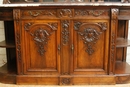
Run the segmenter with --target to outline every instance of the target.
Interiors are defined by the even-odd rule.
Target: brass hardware
[[[59,44],[58,46],[58,52],[60,55],[60,53],[61,48]]]
[[[74,50],[74,45],[72,43],[71,48],[72,53]]]

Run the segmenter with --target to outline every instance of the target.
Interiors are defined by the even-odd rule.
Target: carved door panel
[[[59,53],[60,49],[58,49],[59,45],[60,45],[59,26],[58,27],[59,23],[58,21],[52,21],[44,20],[38,21],[39,20],[35,21],[23,21],[22,24],[22,37],[23,43],[22,43],[24,47],[23,53],[24,69],[24,74],[41,74],[48,75],[59,74],[60,72],[60,65],[59,67],[60,62],[60,58]]]
[[[108,64],[108,57],[109,39],[109,21],[107,20],[93,20],[95,21],[89,20],[76,20],[72,23],[74,23],[74,31],[73,35],[74,41],[74,53],[73,60],[74,62],[72,72],[74,74],[88,74],[86,75],[93,74],[107,74],[108,72],[108,68],[107,70]]]

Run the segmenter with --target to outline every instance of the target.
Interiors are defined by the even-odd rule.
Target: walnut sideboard
[[[70,2],[62,3],[54,3],[56,2],[49,3],[45,2],[45,3],[35,3],[8,4],[4,4],[0,6],[0,20],[4,21],[5,29],[5,41],[0,42],[0,47],[6,48],[7,54],[7,64],[0,68],[0,82],[6,83],[19,84],[32,84],[55,85],[74,85],[97,84],[122,84],[130,82],[130,65],[126,61],[126,55],[127,47],[130,46],[130,42],[127,37],[128,37],[128,21],[130,18],[130,3],[110,3],[105,2],[101,3],[86,3],[78,2],[68,3]]]

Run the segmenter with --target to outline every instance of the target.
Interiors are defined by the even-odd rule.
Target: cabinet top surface
[[[116,2],[108,2],[110,3],[106,2],[98,3],[99,2],[94,3],[90,3],[86,2],[87,3],[83,2],[70,2],[72,3],[68,2],[63,3],[61,2],[56,3],[54,2],[44,2],[40,3],[17,3],[5,4],[1,4],[0,7],[37,7],[52,6],[69,6],[67,7],[72,6],[93,6],[94,7],[98,6],[101,7],[99,6],[113,7],[122,7],[120,6],[125,7],[130,7],[130,3],[126,3]]]

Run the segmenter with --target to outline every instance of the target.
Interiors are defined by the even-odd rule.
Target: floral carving
[[[36,30],[35,30],[33,34],[31,34],[34,38],[34,40],[36,44],[38,47],[38,52],[41,54],[39,55],[44,55],[45,51],[46,52],[44,48],[44,47],[47,43],[47,42],[49,39],[50,34],[46,29],[40,28]]]
[[[93,48],[94,44],[96,44],[97,40],[98,40],[100,35],[102,32],[103,31],[107,29],[107,24],[105,23],[100,22],[98,23],[92,23],[94,24],[89,23],[91,24],[87,23],[75,22],[74,25],[74,29],[78,31],[78,33],[81,37],[83,41],[87,48],[85,51],[90,55],[94,53],[94,49]],[[96,26],[100,27],[100,30],[99,30],[94,27],[91,26]],[[84,27],[81,29],[82,26],[86,26],[87,24],[87,27]]]
[[[106,11],[102,10],[91,10],[90,9],[89,14],[94,16],[97,17],[101,15]]]
[[[63,85],[69,85],[70,83],[70,78],[62,78],[62,81],[61,81]]]
[[[107,23],[105,22],[99,22],[98,25],[103,29],[101,30],[106,30],[107,28]]]
[[[88,10],[75,10],[75,16],[82,16],[89,15],[88,12]]]
[[[14,20],[16,20],[17,24],[19,22],[20,18],[20,11],[21,10],[17,9],[13,11],[14,16]]]
[[[67,44],[69,40],[69,32],[70,34],[69,29],[69,21],[65,20],[63,21],[62,22],[62,39],[63,45]]]
[[[77,9],[79,10],[75,10],[75,16],[85,16],[89,15],[97,17],[103,15],[104,15],[104,13],[108,12],[104,10],[89,10],[81,9]]]
[[[102,33],[96,30],[97,29],[88,28],[86,30],[85,28],[82,32],[78,32],[82,37],[84,43],[87,47],[86,52],[89,52],[87,53],[91,55],[94,51],[92,48],[93,46],[99,38],[99,35]]]
[[[115,47],[116,49],[115,44],[115,34],[113,32],[111,38],[112,38],[111,43],[111,60],[114,61],[115,51]]]
[[[29,27],[33,24],[29,22],[30,23],[26,23],[24,26],[24,28],[27,32],[29,29]]]
[[[20,43],[21,45],[20,38],[20,34],[18,33],[16,33],[16,37],[17,49],[17,56],[19,61],[21,61],[21,46]]]
[[[32,11],[28,11],[28,14],[34,17],[45,15],[48,16],[56,16],[56,11],[54,10],[34,10]]]
[[[58,24],[56,23],[48,23],[47,25],[53,30],[57,30],[57,28]]]
[[[38,51],[41,56],[44,55],[45,51],[46,53],[45,46],[47,43],[49,39],[50,34],[51,36],[52,31],[53,30],[57,30],[57,28],[58,24],[56,23],[49,23],[41,25],[39,28],[32,32],[30,32],[30,30],[33,26],[37,26],[33,23],[32,23],[28,22],[30,23],[25,23],[24,28],[29,34],[33,36],[33,40],[34,40],[38,48]],[[44,27],[43,29],[42,26],[48,26],[50,29]],[[52,30],[50,30],[51,28]]]
[[[72,17],[72,10],[70,9],[60,9],[58,13],[59,15],[59,17]]]

